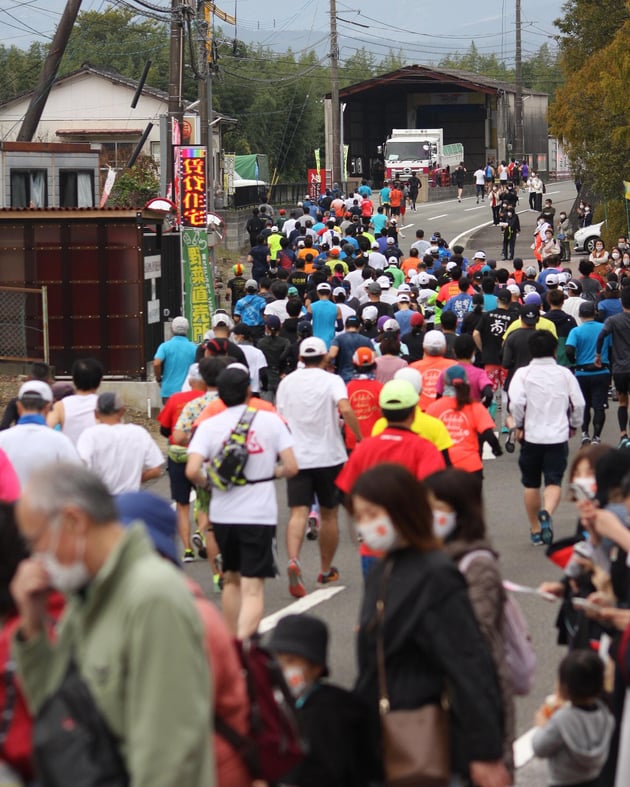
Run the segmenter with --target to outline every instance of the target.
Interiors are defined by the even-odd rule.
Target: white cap
[[[430,330],[425,335],[423,342],[423,349],[446,350],[446,339],[443,333],[438,330]]]
[[[409,284],[403,283],[398,288],[398,292],[401,293],[409,293],[411,290]]]
[[[450,271],[458,267],[456,262],[455,262],[452,261],[447,263],[446,268],[447,271]]]
[[[377,278],[376,282],[380,285],[382,289],[389,289],[391,286],[391,282],[388,276],[381,276]]]
[[[230,330],[233,328],[233,324],[232,320],[228,314],[224,312],[217,312],[213,315],[211,324],[213,329],[219,326],[225,326]]]
[[[545,279],[545,283],[547,287],[551,286],[556,285],[559,283],[558,275],[556,274],[548,274],[546,278]]]
[[[430,284],[431,280],[431,276],[426,272],[422,272],[417,275],[418,284],[422,285],[426,285]]]
[[[409,382],[413,387],[416,392],[420,395],[422,391],[422,374],[416,369],[408,366],[402,368],[395,372],[393,380],[403,380]]]
[[[52,403],[53,399],[52,389],[48,383],[40,380],[32,380],[24,383],[20,388],[18,394],[18,399],[21,400],[26,396],[30,396],[42,399],[46,402]]]
[[[477,251],[473,256],[473,259],[478,259],[485,260],[486,256],[485,252],[481,251]]]
[[[410,297],[408,293],[404,292],[399,292],[398,296],[397,297],[397,302],[404,302],[409,303],[410,301]]]
[[[372,245],[371,248],[373,250],[379,250],[380,248],[380,247],[379,243],[375,241]]]
[[[521,291],[517,284],[510,284],[512,285],[508,285],[506,289],[513,295],[520,295]]]
[[[333,291],[333,295],[334,297],[341,296],[345,296],[346,294],[346,290],[342,287],[335,287]]]
[[[300,357],[321,357],[327,355],[328,350],[324,341],[317,337],[308,337],[301,342],[299,349]]]
[[[395,241],[395,240],[392,236],[388,236],[387,239],[386,243],[389,245],[394,245]]]
[[[390,318],[383,323],[382,330],[386,332],[400,332],[400,326],[396,319]]]
[[[373,322],[377,320],[378,316],[378,309],[374,306],[368,306],[362,310],[362,319],[368,321]]]
[[[321,283],[317,285],[316,290],[318,292],[331,292],[332,290],[331,286],[329,283],[325,282],[321,282]]]
[[[174,318],[171,325],[173,335],[187,335],[189,330],[189,323],[187,319],[183,316],[179,316]]]
[[[188,380],[198,381],[203,380],[199,370],[199,363],[193,363],[189,368],[187,376]]]
[[[397,257],[393,255],[388,258],[388,263],[398,266],[399,262]]]
[[[274,224],[271,228],[272,233],[273,232],[277,232],[279,231],[277,226],[275,225]]]

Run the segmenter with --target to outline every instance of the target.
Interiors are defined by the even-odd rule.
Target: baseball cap
[[[318,287],[316,288],[317,292],[331,292],[332,290],[331,285],[326,282],[322,282],[316,286]]]
[[[533,266],[529,266],[525,268],[525,276],[529,277],[538,275],[537,274],[537,269]]]
[[[468,382],[466,372],[463,366],[456,364],[447,368],[444,373],[444,380],[445,384],[452,385],[457,382]]]
[[[202,380],[202,376],[199,370],[199,363],[193,363],[189,368],[187,376],[187,380],[193,380],[198,381]]]
[[[403,380],[411,384],[416,392],[420,395],[422,391],[422,375],[418,370],[411,367],[403,367],[395,372],[393,380]]]
[[[393,245],[395,243],[395,239],[393,237],[389,236],[388,235],[386,243],[389,245]]]
[[[379,406],[385,410],[402,410],[415,407],[419,401],[419,396],[411,383],[405,380],[398,380],[394,379],[387,382],[381,390],[379,397]]]
[[[385,322],[382,327],[383,331],[388,332],[400,332],[400,326],[396,319],[388,318]]]
[[[453,270],[454,268],[458,267],[456,262],[448,262],[446,266],[446,270],[449,271]]]
[[[389,264],[398,266],[399,262],[397,257],[393,255],[388,258],[388,262]]]
[[[21,400],[26,397],[38,398],[50,403],[53,401],[53,395],[52,390],[49,384],[40,380],[33,380],[23,383],[18,392],[18,399]]]
[[[567,284],[567,288],[570,290],[580,293],[582,292],[582,286],[580,282],[574,279],[570,279]]]
[[[179,316],[174,318],[171,325],[173,335],[187,335],[189,328],[189,322],[185,317]]]
[[[248,290],[258,290],[258,285],[257,281],[253,279],[250,279],[246,281],[245,289]]]
[[[425,335],[423,342],[423,347],[426,349],[445,350],[446,346],[446,339],[443,333],[438,330],[430,330]]]
[[[398,288],[398,292],[401,293],[407,293],[411,292],[411,288],[409,284],[403,283]]]
[[[265,315],[265,323],[268,328],[272,330],[279,330],[281,326],[281,320],[277,315],[271,314],[269,315]]]
[[[294,286],[290,286],[288,289],[287,294],[289,296],[294,296],[299,295],[299,293],[298,289]]]
[[[119,393],[111,392],[104,392],[98,396],[96,409],[99,414],[106,415],[112,415],[118,412],[124,408],[124,401]]]
[[[128,526],[133,522],[140,520],[144,525],[156,551],[176,564],[179,564],[176,542],[177,524],[177,518],[175,512],[167,501],[147,491],[124,493],[115,497],[115,503],[120,521],[123,525]]]
[[[379,250],[380,248],[380,247],[379,243],[375,241],[371,246],[372,250]]]
[[[377,323],[377,327],[379,331],[383,331],[385,323],[390,319],[392,319],[387,315],[381,315],[378,319]]]
[[[360,327],[360,318],[355,314],[347,317],[345,321],[345,327]]]
[[[271,228],[271,231],[274,232],[278,232],[278,227],[277,225],[273,225]]]
[[[402,303],[409,303],[410,301],[410,297],[408,293],[404,292],[399,292],[398,296],[397,297],[397,302]]]
[[[410,325],[416,327],[424,325],[424,317],[422,313],[418,312],[413,312],[413,313],[410,319]]]
[[[538,322],[539,318],[539,313],[538,309],[534,306],[530,304],[526,304],[521,307],[520,315],[523,322],[527,325],[534,325]]]
[[[368,293],[376,295],[380,295],[382,290],[381,286],[379,281],[373,281],[368,284],[366,288]]]
[[[354,353],[352,357],[352,362],[354,366],[361,367],[370,366],[374,365],[376,356],[374,351],[368,347],[359,347]]]
[[[508,285],[505,289],[512,295],[519,295],[520,297],[521,291],[517,284],[510,284],[512,285]]]
[[[324,341],[317,337],[312,336],[303,340],[299,348],[300,357],[305,357],[309,358],[314,357],[321,357],[327,355],[328,350]]]
[[[524,303],[528,305],[535,305],[540,306],[542,302],[541,296],[536,292],[531,292],[526,295],[524,299]]]
[[[389,289],[391,285],[391,282],[388,276],[381,276],[377,278],[377,284],[379,284],[382,290],[383,289]]]
[[[395,225],[397,224],[397,220],[392,218],[391,220],[390,218],[390,223],[391,225]]]
[[[335,287],[333,291],[333,296],[335,297],[340,296],[344,296],[344,298],[346,294],[346,290],[342,287]]]
[[[580,303],[578,313],[580,317],[594,317],[596,313],[595,303],[590,301],[584,301]]]
[[[224,312],[216,312],[212,318],[212,327],[215,328],[219,326],[224,326],[230,329],[233,327],[233,323],[229,315]]]
[[[340,252],[340,251],[339,247],[334,246],[336,247],[331,248],[329,252],[330,256],[339,256]]]
[[[558,285],[559,281],[558,275],[556,274],[548,274],[545,280],[545,283],[547,287],[554,286]]]
[[[473,255],[473,259],[477,259],[484,260],[486,259],[486,253],[482,251],[478,251]]]
[[[557,273],[558,279],[558,283],[564,285],[566,285],[570,278],[570,274],[566,271],[563,271],[558,274]]]
[[[431,276],[427,273],[425,272],[421,272],[423,273],[418,274],[418,284],[425,286],[431,283]]]
[[[364,321],[374,322],[378,317],[378,309],[374,306],[368,306],[362,310],[362,317]],[[379,290],[380,293],[380,287]]]

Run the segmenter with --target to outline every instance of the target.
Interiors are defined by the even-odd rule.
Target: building
[[[445,144],[463,143],[466,167],[470,172],[489,159],[496,161],[525,157],[534,168],[542,172],[548,172],[548,130],[547,117],[548,95],[527,89],[523,89],[524,150],[518,150],[515,132],[515,107],[516,85],[469,72],[418,65],[410,65],[347,87],[340,91],[342,114],[342,144],[348,145],[348,173],[350,177],[373,177],[379,168],[379,149],[393,128],[443,128]],[[330,99],[328,94],[325,103],[326,137],[326,160],[330,161],[331,140]]]

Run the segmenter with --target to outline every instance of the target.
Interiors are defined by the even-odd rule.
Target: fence
[[[48,314],[47,287],[36,288],[0,287],[0,361],[24,362],[41,361],[49,362]]]

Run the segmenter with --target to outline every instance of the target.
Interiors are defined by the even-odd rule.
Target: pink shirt
[[[0,502],[11,503],[16,502],[20,497],[21,492],[19,479],[9,459],[4,451],[0,448]]]
[[[481,392],[486,386],[491,385],[491,381],[483,368],[477,367],[472,364],[457,360],[456,363],[460,365],[465,369],[467,378],[470,388],[471,399],[474,401],[481,401]],[[443,395],[444,389],[444,371],[442,371],[438,380],[436,388],[438,394]]]

